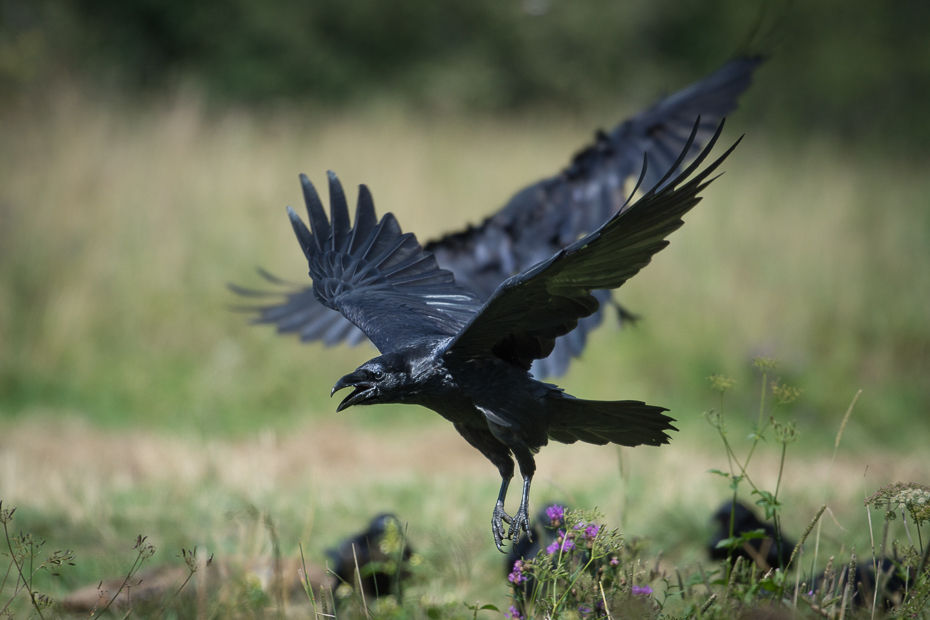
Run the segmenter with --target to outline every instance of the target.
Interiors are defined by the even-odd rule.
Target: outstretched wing
[[[313,186],[305,175],[300,175],[312,232],[289,206],[288,211],[295,232],[309,264],[309,274],[313,281],[313,295],[322,305],[339,312],[365,334],[382,353],[423,339],[447,337],[456,334],[474,315],[482,302],[455,283],[452,273],[439,268],[433,255],[424,251],[412,233],[402,233],[395,217],[390,212],[378,221],[370,193],[364,185],[360,187],[354,226],[350,225],[348,206],[340,183],[334,173],[329,172],[331,218],[327,219],[323,206]]]
[[[701,122],[693,143],[685,156],[684,161],[696,156],[724,118],[737,108],[737,98],[752,84],[752,73],[765,60],[760,56],[735,58],[704,79],[659,102],[644,112],[620,125],[610,133],[615,144],[621,145],[622,153],[615,156],[625,162],[633,162],[632,175],[639,175],[642,153],[646,153],[647,169],[641,186],[647,191],[657,185],[664,175],[667,181],[681,173],[679,165],[672,168],[689,138],[696,117],[701,117]]]
[[[545,261],[509,279],[498,288],[473,319],[448,346],[446,354],[471,358],[493,354],[511,363],[529,369],[533,360],[549,356],[557,338],[572,331],[580,320],[596,312],[600,304],[591,291],[617,288],[650,262],[652,256],[667,245],[666,237],[683,224],[681,217],[701,200],[698,194],[709,182],[707,178],[735,148],[735,144],[716,160],[699,173],[694,173],[713,148],[723,128],[722,121],[708,145],[685,171],[674,177],[670,174],[629,208],[622,210],[599,229],[558,252]],[[699,120],[671,169],[676,170],[689,151],[700,128]]]
[[[625,182],[642,174],[644,152],[648,165],[641,189],[649,190],[671,169],[691,136],[696,117],[702,119],[684,159],[695,156],[725,116],[735,109],[737,99],[751,84],[753,71],[763,60],[758,57],[732,60],[703,80],[657,103],[647,110],[620,124],[609,133],[598,132],[594,143],[577,153],[568,167],[559,174],[533,184],[516,193],[501,210],[477,226],[427,243],[425,249],[436,254],[440,265],[454,272],[459,283],[483,299],[487,299],[505,279],[538,263],[602,225],[626,202]]]
[[[343,342],[353,347],[367,339],[364,333],[340,314],[321,304],[316,298],[312,288],[299,284],[283,280],[259,268],[259,275],[272,284],[286,290],[281,292],[250,289],[233,284],[228,285],[231,290],[241,296],[255,299],[272,300],[271,304],[256,306],[246,305],[236,306],[232,309],[248,312],[258,312],[258,316],[250,320],[251,323],[271,323],[276,325],[278,333],[298,333],[302,342],[321,341],[327,346],[333,346]],[[283,294],[284,302],[279,300]]]
[[[751,85],[753,71],[763,60],[759,57],[734,59],[701,81],[661,101],[607,133],[598,132],[594,143],[576,154],[569,166],[561,173],[528,186],[513,196],[502,210],[475,227],[426,243],[426,250],[434,253],[440,267],[454,272],[457,283],[485,301],[504,280],[544,260],[605,222],[625,201],[624,184],[642,171],[644,152],[648,162],[643,188],[649,188],[669,169],[684,146],[695,118],[701,115],[701,126],[688,154],[693,155],[723,117],[735,108],[737,97]],[[273,300],[269,304],[240,309],[259,313],[253,322],[275,324],[279,333],[297,333],[303,341],[322,340],[327,346],[345,342],[354,345],[364,340],[364,334],[338,314],[321,305],[310,288],[287,283],[260,271],[264,278],[280,288],[276,291],[260,291],[229,285],[239,295]],[[538,377],[563,375],[572,359],[583,351],[588,333],[603,321],[603,309],[584,320],[567,338],[559,338],[550,357],[536,362],[532,370]],[[597,293],[601,303],[609,301],[609,294]]]
[[[626,200],[625,183],[641,174],[645,152],[647,165],[641,188],[649,190],[670,170],[687,142],[696,118],[702,119],[685,160],[695,156],[724,117],[736,108],[738,98],[751,84],[753,71],[764,61],[761,57],[734,59],[704,79],[661,101],[606,133],[598,131],[593,144],[577,153],[568,167],[559,174],[531,185],[516,193],[502,210],[486,219],[479,225],[426,244],[426,249],[435,253],[440,266],[454,272],[457,282],[486,300],[505,279],[538,263],[600,226],[616,213]],[[605,307],[581,322],[569,336],[558,339],[551,355],[532,364],[534,376],[555,377],[565,373],[572,358],[579,356],[586,345],[587,334],[602,324]],[[610,299],[609,292],[597,295],[602,303]],[[618,307],[622,319],[631,315]]]

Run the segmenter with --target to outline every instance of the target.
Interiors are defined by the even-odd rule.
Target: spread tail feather
[[[668,409],[649,405],[639,401],[595,401],[578,399],[566,395],[560,397],[547,399],[548,421],[548,435],[551,439],[564,443],[573,443],[577,441],[600,445],[612,443],[624,446],[651,445],[656,446],[668,443],[670,438],[665,431],[679,430],[671,424],[675,419],[663,414]]]

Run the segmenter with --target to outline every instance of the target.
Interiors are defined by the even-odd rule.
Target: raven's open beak
[[[334,386],[331,392],[331,398],[337,391],[351,386],[355,390],[347,396],[338,406],[336,411],[339,412],[364,400],[369,396],[371,391],[374,386],[371,382],[366,381],[363,373],[357,371],[339,379]]]

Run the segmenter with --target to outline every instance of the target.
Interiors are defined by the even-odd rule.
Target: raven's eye
[[[380,370],[376,370],[374,373],[374,378],[379,381],[383,379],[384,377],[384,373]]]

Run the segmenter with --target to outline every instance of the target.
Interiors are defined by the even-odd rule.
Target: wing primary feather
[[[256,270],[260,277],[273,284],[285,286],[298,287],[302,287],[302,284],[286,281],[272,274],[263,268],[259,267]]]
[[[356,255],[357,251],[366,240],[377,225],[377,217],[375,212],[374,203],[371,193],[366,185],[360,185],[355,216],[355,224],[353,228],[347,251],[349,254]]]
[[[663,177],[652,187],[660,188],[675,172],[688,156],[697,134],[700,127],[701,116],[698,115],[690,135],[685,145],[675,162],[667,171]],[[723,121],[721,121],[716,134],[702,154],[698,156],[697,161],[699,162],[703,160],[715,142],[723,126]],[[688,174],[696,168],[692,164],[686,173],[682,173],[678,178],[687,178]]]
[[[392,214],[388,213],[375,225],[366,237],[353,252],[353,256],[357,257],[360,261],[369,262],[371,257],[369,255],[372,251],[373,247],[377,245],[380,237],[382,237],[384,229],[388,226]],[[356,273],[357,277],[362,277],[367,270]],[[353,245],[357,242],[353,240]]]
[[[270,314],[268,319],[276,319],[278,331],[284,333],[296,331],[300,330],[302,326],[308,322],[312,322],[317,315],[321,314],[317,308],[311,308],[289,313],[281,318]],[[332,312],[328,312],[327,315],[332,315]],[[335,315],[337,319],[339,315]]]
[[[330,199],[330,207],[332,234],[332,241],[330,247],[331,251],[344,251],[346,242],[350,237],[351,232],[348,205],[341,183],[334,171],[327,171]]]
[[[376,257],[371,259],[374,266],[382,272],[387,273],[393,272],[396,267],[402,264],[418,250],[418,244],[412,233],[404,233],[395,240],[389,247]]]
[[[309,231],[304,223],[292,208],[288,205],[287,212],[293,228],[303,251],[308,260],[315,254],[310,247],[315,243],[313,234]]]
[[[330,314],[335,314],[335,319],[332,319],[328,317],[316,317],[299,329],[298,332],[300,339],[305,342],[317,341],[322,339],[322,336],[325,332],[329,324],[336,319],[342,319],[341,315],[336,314],[330,311]],[[279,332],[284,331],[279,326]]]
[[[647,152],[649,160],[654,164],[652,170],[657,175],[662,171],[667,171],[671,169],[671,165],[675,161],[679,154],[677,151],[673,150],[672,146],[663,142],[657,142],[654,146],[652,150]],[[649,188],[656,187],[657,184],[653,183],[648,185]],[[681,140],[686,142],[688,133]],[[661,190],[661,187],[656,188]]]
[[[357,279],[363,278],[373,269],[385,270],[389,273],[391,267],[408,256],[410,252],[414,252],[419,246],[414,236],[410,233],[402,233],[395,217],[391,213],[387,213],[373,230],[367,241],[355,255],[360,263],[355,275]],[[393,263],[388,262],[392,257],[396,259]]]
[[[311,228],[315,235],[316,246],[318,250],[322,251],[325,243],[330,237],[331,232],[330,225],[323,206],[314,186],[306,175],[301,174],[300,179],[302,186],[303,193]]]
[[[726,120],[725,118],[720,121],[715,132],[702,151],[678,178],[687,178],[696,171],[708,156],[718,140],[722,132]],[[719,166],[725,158],[729,155],[742,139],[742,135],[724,154],[711,164],[694,179],[699,182],[705,178]],[[676,163],[675,168],[680,164]]]
[[[694,191],[696,193],[700,191],[715,179],[720,177],[723,173],[717,175],[710,179],[706,179],[710,174],[714,172],[739,144],[743,138],[741,135],[734,143],[721,157],[709,164],[707,168],[689,182],[699,185]],[[716,139],[718,134],[714,136],[714,142]],[[692,172],[689,166],[689,172]],[[711,141],[710,145],[714,144]]]
[[[633,189],[626,200],[617,211],[621,211],[626,208],[640,187],[647,173],[648,163],[648,151],[643,156],[643,163],[641,173]]]
[[[392,213],[388,213],[383,216],[378,224],[369,236],[368,242],[364,244],[360,250],[356,255],[360,258],[370,263],[378,262],[378,258],[384,253],[386,249],[392,246],[397,238],[403,234],[399,224]]]
[[[227,288],[236,294],[243,297],[260,298],[274,297],[278,296],[274,292],[257,290],[243,287],[233,283],[227,283]],[[238,310],[245,310],[250,311],[256,309],[251,306],[241,306],[235,305],[234,308]]]

